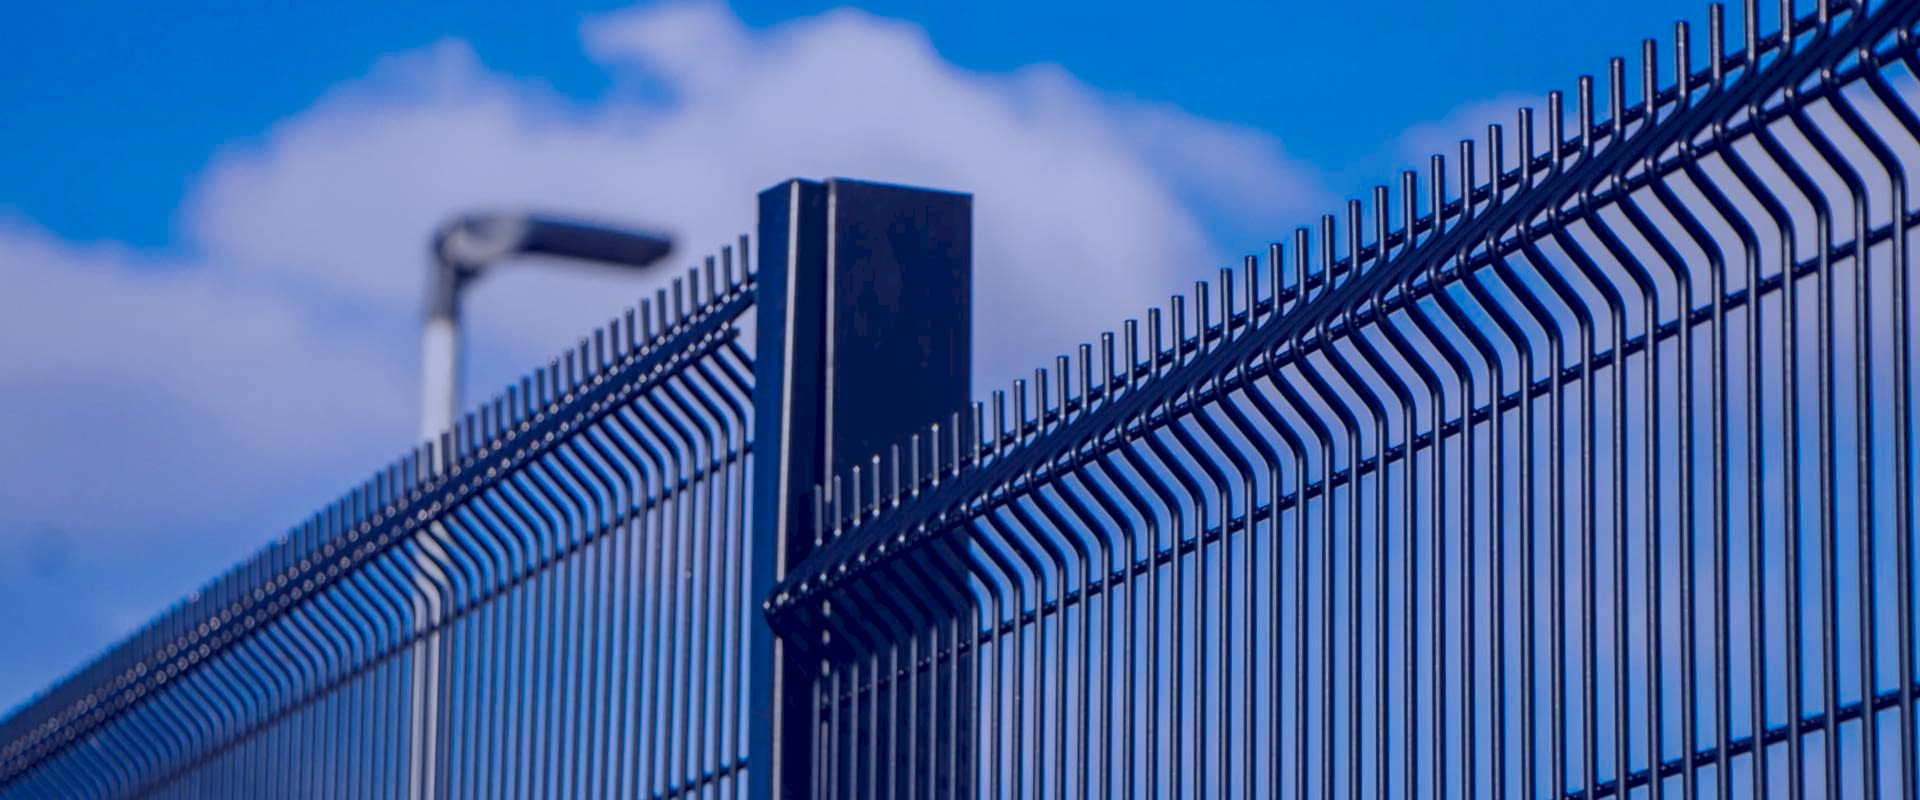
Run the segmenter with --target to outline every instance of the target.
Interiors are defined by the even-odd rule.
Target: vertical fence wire
[[[1915,797],[1913,519],[1909,233],[1920,220],[1905,187],[1920,165],[1915,3],[1785,4],[1779,32],[1763,36],[1754,2],[1736,31],[1712,8],[1702,70],[1691,30],[1676,27],[1666,86],[1656,43],[1577,85],[1571,110],[1561,96],[1414,172],[1230,272],[1090,345],[820,488],[821,549],[768,598],[774,625],[819,654],[817,796]]]

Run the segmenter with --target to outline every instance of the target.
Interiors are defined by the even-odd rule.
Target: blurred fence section
[[[739,795],[745,765],[747,632],[756,619],[746,568],[753,357],[740,335],[755,300],[743,237],[739,251],[728,249],[467,417],[435,446],[413,453],[52,689],[0,727],[0,797],[498,797]]]
[[[1915,3],[1782,5],[1783,31],[1763,34],[1749,5],[1743,29],[1727,31],[1718,7],[1703,38],[1680,26],[1665,56],[1655,44],[1548,102],[1358,203],[1158,310],[821,486],[822,547],[778,586],[770,604],[777,629],[817,653],[810,796],[1275,796],[1300,797],[1915,796],[1914,519],[1910,238],[1917,211],[1908,189],[1920,167]]]

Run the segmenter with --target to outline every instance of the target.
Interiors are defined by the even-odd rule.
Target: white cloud
[[[587,48],[628,90],[645,81],[665,87],[668,101],[645,101],[619,90],[611,101],[580,107],[483,70],[463,44],[451,42],[391,59],[244,151],[230,153],[215,164],[189,206],[195,236],[215,251],[343,299],[412,310],[422,275],[416,263],[425,231],[453,211],[478,205],[537,205],[668,226],[691,259],[752,225],[753,193],[784,178],[840,175],[969,191],[976,195],[976,296],[984,318],[1023,319],[1023,331],[982,325],[982,378],[1011,375],[1071,346],[1179,285],[1173,276],[1205,270],[1223,255],[1206,230],[1222,222],[1241,230],[1318,207],[1319,188],[1266,136],[1095,93],[1054,67],[1034,67],[1009,75],[972,75],[942,61],[917,28],[852,12],[836,12],[761,32],[749,31],[717,5],[693,4],[627,11],[592,20],[583,33]],[[475,322],[534,358],[620,307],[601,289],[542,277],[505,291],[480,293]]]
[[[1017,375],[1165,297],[1267,231],[1325,205],[1319,183],[1268,136],[1094,91],[1054,66],[1035,66],[1007,74],[974,74],[942,61],[917,27],[843,10],[754,32],[716,3],[630,9],[588,21],[582,45],[615,79],[608,97],[587,103],[564,100],[538,84],[487,71],[464,43],[452,40],[388,58],[252,141],[223,150],[197,179],[179,211],[183,238],[176,257],[60,241],[23,220],[0,225],[1,353],[0,538],[55,526],[83,551],[128,545],[158,552],[152,531],[197,531],[189,573],[141,602],[160,603],[272,535],[409,441],[416,402],[412,386],[426,234],[450,214],[478,207],[538,207],[665,228],[677,235],[685,264],[752,227],[755,192],[788,177],[849,176],[974,193],[978,387]],[[478,341],[470,392],[484,394],[655,286],[596,274],[506,271],[480,286],[470,310]]]
[[[78,530],[93,524],[137,536],[141,526],[163,527],[223,518],[223,502],[271,490],[271,476],[340,463],[374,464],[368,433],[390,430],[406,415],[387,398],[408,391],[405,373],[385,352],[389,343],[356,327],[329,325],[324,312],[225,264],[157,264],[112,247],[67,245],[29,226],[0,225],[0,283],[17,289],[0,320],[0,340],[11,343],[0,357],[0,389],[9,411],[0,425],[10,446],[0,450],[0,501],[5,517]]]

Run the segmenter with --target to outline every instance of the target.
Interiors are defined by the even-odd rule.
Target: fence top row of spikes
[[[435,441],[423,442],[250,557],[176,603],[92,661],[19,706],[11,717],[0,721],[1,763],[27,744],[26,728],[53,730],[140,678],[212,631],[234,622],[240,609],[345,549],[344,537],[351,532],[364,533],[432,491],[442,481],[461,472],[461,465],[502,445],[534,421],[563,410],[583,386],[589,386],[652,351],[673,336],[752,288],[755,275],[745,234],[737,240],[610,321],[459,420]]]
[[[1838,31],[1871,15],[1861,2],[1821,0],[1811,14],[1796,17],[1792,0],[1780,2],[1781,29],[1771,37],[1760,34],[1759,2],[1747,0],[1744,11],[1743,50],[1727,54],[1724,4],[1709,5],[1706,67],[1694,69],[1689,23],[1675,23],[1673,84],[1659,89],[1658,43],[1642,41],[1638,103],[1628,105],[1625,60],[1609,59],[1608,119],[1598,121],[1595,82],[1590,75],[1576,81],[1576,131],[1565,132],[1564,94],[1555,90],[1546,97],[1547,148],[1536,151],[1534,108],[1516,110],[1518,166],[1507,169],[1503,126],[1490,124],[1484,140],[1461,139],[1451,181],[1442,154],[1430,157],[1425,210],[1420,209],[1417,173],[1401,173],[1397,228],[1391,222],[1389,186],[1372,188],[1371,244],[1362,240],[1366,227],[1361,200],[1346,202],[1345,255],[1336,253],[1336,216],[1321,217],[1316,255],[1310,227],[1295,229],[1289,258],[1285,243],[1270,243],[1263,277],[1258,256],[1246,255],[1237,280],[1233,268],[1221,268],[1216,284],[1198,280],[1191,297],[1174,294],[1167,307],[1147,310],[1144,359],[1139,321],[1126,319],[1118,336],[1110,331],[1046,366],[962,410],[812,488],[816,547],[823,546],[942,485],[1037,442],[1047,434],[1185,366],[1194,359],[1354,282],[1358,277],[1448,230],[1449,220],[1464,223],[1613,146],[1632,140],[1667,117],[1766,69],[1813,37]],[[1310,336],[1326,341],[1330,326],[1353,325],[1364,304],[1375,304],[1404,287],[1387,287],[1303,330],[1291,346]],[[833,566],[841,575],[907,540],[903,531],[896,542],[878,542]],[[1477,267],[1463,256],[1444,258],[1425,279],[1432,281]],[[1476,167],[1476,154],[1484,158],[1485,174]],[[1013,405],[1012,425],[1006,417],[1009,396]]]

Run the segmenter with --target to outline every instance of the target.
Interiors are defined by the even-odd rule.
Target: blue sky
[[[449,38],[467,40],[487,67],[543,83],[563,97],[590,102],[611,90],[611,77],[580,50],[576,33],[584,17],[629,5],[618,1],[527,5],[496,2],[397,4],[351,1],[293,9],[225,0],[172,6],[133,2],[88,3],[85,12],[59,4],[30,4],[12,10],[0,99],[10,111],[0,127],[0,203],[69,238],[159,246],[175,243],[173,209],[194,174],[225,144],[261,134],[382,56]],[[1246,125],[1281,136],[1289,152],[1327,171],[1343,189],[1362,185],[1396,166],[1387,143],[1408,126],[1443,118],[1464,102],[1565,88],[1575,74],[1600,71],[1607,56],[1634,52],[1640,38],[1654,34],[1666,42],[1674,18],[1700,18],[1705,4],[1625,0],[1603,14],[1577,14],[1517,0],[1482,3],[1200,3],[1170,14],[1165,4],[1065,2],[1034,10],[1029,3],[990,0],[974,3],[888,2],[853,5],[923,27],[941,56],[964,69],[994,72],[1053,62],[1098,89],[1171,104],[1207,118]],[[741,20],[760,28],[845,5],[810,1],[734,3]]]
[[[976,191],[980,224],[980,386],[1019,374],[1449,142],[1636,47],[1643,35],[1668,40],[1676,17],[1701,21],[1705,5],[1626,1],[1592,15],[1519,2],[1159,4],[873,3],[854,13],[826,3],[686,5],[447,3],[421,4],[35,4],[10,10],[0,53],[0,283],[0,411],[0,709],[22,701],[403,449],[410,440],[420,251],[431,223],[468,206],[528,203],[663,226],[679,234],[688,261],[751,226],[751,191],[788,176],[851,175]],[[598,276],[505,276],[476,295],[472,397],[509,379],[645,290]]]

